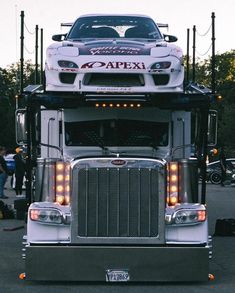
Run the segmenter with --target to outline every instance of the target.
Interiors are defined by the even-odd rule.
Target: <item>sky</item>
[[[190,55],[192,55],[192,43],[193,35],[192,31],[193,25],[196,25],[197,32],[196,37],[196,56],[202,58],[207,58],[212,50],[208,50],[211,44],[211,28],[205,36],[200,36],[207,32],[211,24],[211,13],[215,12],[215,32],[216,40],[215,49],[216,53],[222,53],[235,49],[235,38],[233,22],[235,7],[235,0],[143,0],[141,1],[135,0],[33,0],[1,0],[0,18],[1,22],[0,29],[0,37],[1,41],[0,50],[0,67],[4,68],[13,63],[19,61],[20,55],[20,13],[24,10],[25,18],[25,43],[24,56],[25,60],[35,60],[34,50],[35,44],[35,26],[39,25],[39,34],[41,28],[43,29],[44,41],[44,57],[47,46],[52,43],[51,35],[66,32],[61,28],[60,24],[64,22],[72,22],[81,15],[86,14],[102,13],[141,14],[147,15],[159,23],[168,23],[169,27],[168,31],[163,31],[178,37],[177,45],[181,47],[186,55],[187,41],[187,28],[190,28]]]

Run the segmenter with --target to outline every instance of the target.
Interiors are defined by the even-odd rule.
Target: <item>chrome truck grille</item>
[[[78,220],[77,233],[78,237],[104,237],[102,238],[113,237],[118,238],[122,237],[126,238],[137,237],[157,237],[159,232],[159,168],[130,167],[125,166],[119,167],[115,166],[111,167],[78,167],[77,177],[78,181],[77,198],[77,210],[76,215]]]

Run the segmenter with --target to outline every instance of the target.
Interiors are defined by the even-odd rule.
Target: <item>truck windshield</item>
[[[65,144],[71,146],[148,146],[152,147],[163,146],[168,146],[168,138],[169,124],[165,122],[157,122],[122,119],[108,119],[106,120],[97,120],[77,122],[65,122]]]

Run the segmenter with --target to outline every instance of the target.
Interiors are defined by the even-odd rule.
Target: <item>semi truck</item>
[[[211,104],[216,101],[216,96],[207,89],[194,83],[183,88],[181,54],[177,48],[168,47],[160,34],[160,40],[155,43],[153,52],[149,47],[149,40],[143,41],[112,38],[104,41],[106,46],[100,44],[101,40],[78,40],[78,46],[70,40],[61,41],[61,36],[53,37],[61,44],[49,48],[47,64],[46,86],[27,86],[22,96],[26,107],[16,110],[17,143],[27,146],[27,192],[26,197],[28,204],[27,233],[24,237],[24,254],[26,279],[38,281],[42,280],[127,282],[154,281],[207,281],[209,272],[209,259],[211,255],[211,239],[208,235],[208,221],[206,205],[206,168],[207,146],[216,144],[216,131],[217,117],[216,112],[211,110]],[[96,50],[98,57],[82,51],[84,46],[90,50]],[[136,18],[129,16],[128,21],[127,29],[134,25]],[[50,58],[54,56],[60,69],[56,68]],[[118,19],[114,17],[106,19],[109,25],[112,19]],[[76,67],[78,55],[82,60]],[[123,57],[118,61],[117,54]],[[102,66],[107,63],[109,58],[109,66]],[[101,19],[103,28],[104,15]],[[202,179],[199,183],[199,172]]]
[[[17,110],[16,117],[18,132],[18,143],[27,145],[28,170],[27,175],[27,197],[29,205],[25,249],[26,275],[29,280],[136,281],[202,281],[208,278],[211,244],[208,235],[208,222],[205,201],[205,177],[199,185],[198,169],[205,170],[206,152],[209,134],[211,144],[215,137],[216,113],[209,111],[211,95],[197,92],[174,94],[130,95],[77,94],[47,93],[34,87],[33,91],[25,92],[26,108]]]

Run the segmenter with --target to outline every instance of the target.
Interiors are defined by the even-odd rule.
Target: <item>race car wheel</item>
[[[210,182],[213,184],[220,184],[221,182],[221,174],[216,172],[213,172],[210,176]]]

